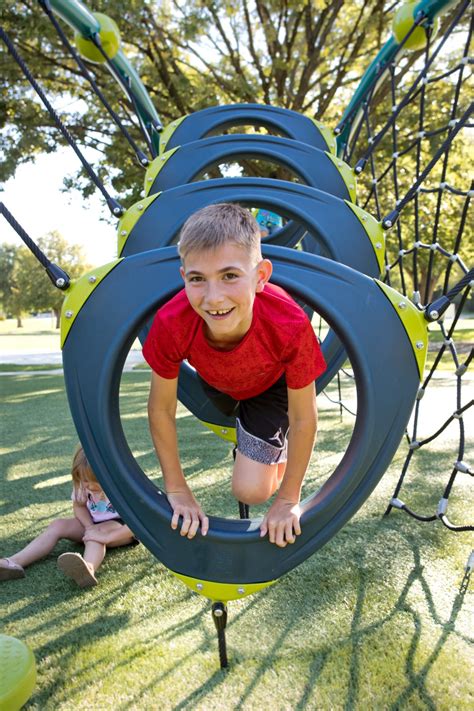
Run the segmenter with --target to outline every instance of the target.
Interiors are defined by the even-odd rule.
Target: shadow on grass
[[[251,704],[253,692],[268,672],[291,657],[288,649],[294,636],[319,615],[328,618],[341,608],[341,596],[345,590],[355,599],[350,623],[341,635],[336,632],[307,639],[307,648],[301,650],[300,674],[307,677],[294,708],[310,708],[322,676],[334,662],[333,652],[350,650],[348,665],[349,681],[344,700],[345,709],[356,708],[364,703],[362,687],[366,670],[362,647],[376,632],[382,640],[390,623],[398,624],[401,613],[410,620],[410,644],[402,646],[403,682],[390,708],[403,708],[415,692],[427,708],[435,708],[425,681],[450,637],[461,634],[454,628],[464,599],[460,592],[455,598],[447,621],[437,610],[435,599],[420,561],[450,545],[438,527],[427,527],[422,541],[414,544],[412,533],[405,534],[405,562],[398,558],[400,552],[392,545],[392,559],[388,565],[383,558],[390,555],[390,534],[409,531],[414,522],[393,516],[380,522],[377,514],[365,514],[365,520],[352,521],[316,556],[272,588],[251,599],[235,614],[231,611],[228,629],[229,646],[240,625],[247,625],[248,647],[241,653],[230,652],[231,673],[250,661],[255,668],[235,704],[236,708]],[[8,427],[6,465],[19,474],[17,479],[5,482],[4,511],[19,512],[17,501],[27,510],[30,504],[57,504],[70,510],[69,500],[71,487],[69,483],[33,488],[38,483],[68,473],[69,455],[76,442],[63,393],[58,395],[58,376],[40,377],[41,396],[29,401],[27,384],[16,383],[12,420]],[[119,571],[111,589],[100,589],[100,599],[91,591],[79,591],[67,581],[45,576],[41,562],[27,573],[34,583],[35,601],[22,605],[21,581],[8,586],[13,612],[9,620],[29,623],[32,635],[49,628],[60,629],[64,610],[86,623],[77,628],[78,635],[71,631],[54,638],[54,631],[38,653],[46,658],[64,654],[70,660],[78,647],[94,640],[109,639],[113,645],[115,634],[130,622],[130,613],[103,614],[108,607],[134,593],[134,585],[149,574],[149,562],[135,561],[130,579],[124,581]],[[178,421],[186,449],[183,461],[197,495],[207,502],[214,501],[227,512],[233,504],[221,477],[216,481],[200,480],[200,474],[224,468],[227,482],[231,467],[230,447],[199,428],[192,416],[184,414]],[[169,643],[183,638],[199,626],[203,641],[180,655],[144,684],[124,708],[132,709],[164,679],[169,680],[176,669],[184,670],[196,654],[212,651],[218,666],[217,643],[203,614],[207,603],[195,597],[198,609],[176,623],[175,608],[192,595],[184,591],[165,603],[171,621],[159,637]],[[148,388],[132,376],[127,382],[130,393],[122,414],[131,418],[127,424],[141,465],[153,466],[154,458],[147,430],[144,395]],[[350,434],[353,424],[341,425],[335,415],[327,415],[328,429],[317,450],[322,468]],[[440,450],[429,453],[423,467],[423,478],[411,488],[419,499],[435,497],[442,475],[430,473],[439,470]],[[216,669],[205,683],[190,690],[175,708],[190,708],[209,698],[228,678],[225,672]],[[139,642],[124,646],[112,667],[112,673],[152,653],[158,638],[151,633]],[[383,588],[389,565],[397,567],[398,575],[387,613],[372,613],[370,595],[374,585]],[[110,669],[110,655],[78,668],[72,691],[87,689],[88,683],[99,684],[101,662]],[[43,709],[54,694],[56,701],[61,695],[63,665],[32,701]],[[424,617],[439,631],[421,667],[414,662],[421,643]],[[33,529],[54,517],[45,516],[30,523],[22,514],[16,538],[30,540]],[[423,618],[408,598],[414,587],[421,589],[427,612]],[[258,623],[271,642],[255,647],[251,640],[260,637]],[[94,598],[103,616],[88,622]],[[126,551],[109,551],[111,567]],[[162,614],[153,608],[143,611],[142,620]],[[382,534],[376,560],[371,560],[377,535]],[[44,460],[39,473],[34,472],[40,457]],[[57,458],[65,467],[50,465]],[[18,434],[27,432],[26,442]],[[364,614],[371,619],[364,625]],[[348,568],[348,560],[357,563]]]
[[[366,541],[368,527],[376,534],[390,533],[390,526],[385,522],[370,523],[351,524],[348,547],[357,565],[355,581],[353,571],[349,573],[355,598],[352,617],[346,634],[332,637],[330,642],[319,644],[317,640],[313,649],[303,651],[302,674],[307,659],[306,682],[300,697],[292,707],[297,711],[310,708],[319,679],[334,661],[334,654],[349,649],[347,690],[341,706],[348,710],[358,708],[364,703],[361,692],[361,680],[367,671],[364,667],[363,644],[370,644],[373,634],[382,639],[389,630],[389,623],[396,627],[401,616],[410,639],[403,647],[404,658],[399,658],[405,677],[395,697],[386,707],[395,710],[406,707],[414,694],[430,710],[438,707],[427,687],[427,678],[450,636],[455,635],[469,640],[455,629],[455,622],[462,607],[465,591],[456,594],[448,618],[444,610],[442,615],[437,608],[432,591],[423,571],[419,546],[411,540],[405,540],[413,563],[405,576],[398,581],[401,589],[386,613],[365,623],[364,616],[371,607],[370,586],[382,584],[386,573],[379,560],[374,562],[359,544],[361,536]],[[232,635],[238,624],[251,624],[257,608],[266,607],[261,624],[271,628],[268,615],[278,622],[273,631],[271,646],[265,650],[260,644],[251,648],[248,655],[230,654],[230,671],[216,669],[203,685],[193,687],[187,695],[174,703],[173,709],[194,708],[210,699],[213,693],[227,681],[228,674],[239,673],[239,667],[251,661],[255,669],[243,692],[234,701],[233,708],[248,708],[254,691],[266,673],[277,667],[287,653],[287,638],[304,625],[318,607],[318,614],[330,615],[333,605],[337,607],[336,597],[347,585],[348,573],[343,566],[335,566],[333,552],[326,553],[321,566],[314,565],[301,576],[297,570],[285,577],[279,586],[263,591],[248,601],[245,606],[229,618],[228,641],[232,647]],[[199,598],[195,598],[199,610],[189,615],[177,625],[171,624],[160,634],[160,641],[174,641],[198,627],[204,637],[200,644],[173,659],[173,663],[150,679],[121,709],[138,709],[141,700],[162,682],[168,680],[182,668],[183,675],[191,661],[199,654],[208,653],[210,647],[214,649],[216,667],[218,662],[216,637],[204,627],[204,615],[209,613],[209,605]],[[428,653],[424,648],[425,662],[420,666],[419,650],[423,629],[423,618],[409,600],[410,593],[416,585],[421,590],[429,621],[439,632]],[[112,673],[152,652],[155,638],[151,637],[121,649],[122,660],[113,667]],[[308,588],[308,594],[296,599],[294,605],[287,605],[294,583],[301,585],[301,577]],[[170,604],[170,616],[172,620],[174,604]],[[328,595],[328,576],[332,592]],[[82,675],[87,669],[83,668],[77,671]],[[406,621],[411,620],[411,629]]]

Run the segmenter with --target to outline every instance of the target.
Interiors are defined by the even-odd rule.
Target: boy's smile
[[[270,277],[272,269],[271,264],[268,260],[262,260],[256,263],[242,246],[231,243],[210,250],[189,252],[181,269],[188,299],[192,307],[205,322],[206,337],[215,345],[222,347],[231,347],[243,338],[251,326],[253,314],[253,306],[256,293],[260,292]]]

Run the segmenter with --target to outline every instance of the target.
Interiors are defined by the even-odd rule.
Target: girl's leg
[[[125,526],[117,521],[111,520],[97,524],[94,529],[99,534],[105,534],[106,538],[113,532],[115,541],[106,544],[95,541],[87,541],[85,544],[84,559],[93,565],[94,571],[97,571],[103,561],[106,552],[106,548],[120,547],[132,543],[135,537],[131,534],[119,535],[124,531],[128,531]]]
[[[84,551],[83,556],[77,553],[65,553],[58,558],[58,565],[61,570],[75,581],[81,588],[90,587],[98,584],[95,574],[104,559],[106,551],[106,544],[99,541],[88,540],[84,544]],[[125,527],[116,521],[107,521],[96,525],[94,529],[98,534],[102,533],[109,534],[112,530],[119,532]],[[117,542],[110,544],[110,547],[125,545],[133,541],[133,535],[117,540]]]
[[[85,530],[81,523],[75,518],[71,519],[58,519],[54,521],[38,536],[20,551],[9,557],[9,559],[18,565],[25,567],[38,560],[48,555],[54,548],[59,540],[66,539],[81,543]]]
[[[96,572],[102,563],[105,556],[106,550],[106,545],[102,543],[95,541],[88,541],[83,545],[85,545],[83,557],[86,562],[91,566],[94,573]]]

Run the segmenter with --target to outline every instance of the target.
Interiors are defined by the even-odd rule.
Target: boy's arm
[[[179,456],[176,426],[177,388],[178,379],[165,379],[153,371],[148,404],[148,414],[150,431],[163,474],[167,496],[173,511],[171,527],[177,529],[180,515],[183,519],[180,534],[189,538],[194,537],[201,523],[201,534],[206,536],[209,526],[209,522],[188,486],[182,470]]]
[[[270,542],[284,548],[289,543],[295,543],[295,534],[299,535],[301,531],[299,520],[301,514],[299,504],[302,484],[312,454],[317,428],[317,413],[315,385],[311,384],[298,390],[288,388],[288,408],[289,420],[288,449],[288,459],[285,472],[280,488],[272,505],[263,520],[260,530],[263,537],[268,531]]]

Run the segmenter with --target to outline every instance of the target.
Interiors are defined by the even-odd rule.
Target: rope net
[[[448,292],[463,278],[462,287],[445,313],[429,326],[430,343],[426,370],[406,436],[408,449],[399,479],[387,511],[396,506],[422,521],[440,520],[449,528],[456,531],[474,530],[474,525],[450,522],[447,513],[448,499],[455,484],[464,487],[457,477],[474,476],[474,468],[469,464],[466,437],[469,420],[473,416],[472,375],[469,370],[473,357],[472,332],[467,329],[467,313],[473,310],[472,275],[466,276],[474,259],[473,222],[469,212],[474,192],[467,165],[472,149],[472,106],[469,102],[469,90],[472,86],[472,60],[468,59],[473,26],[468,3],[460,3],[444,20],[443,30],[436,37],[432,27],[427,29],[427,41],[424,50],[408,53],[388,66],[376,89],[369,90],[344,149],[343,158],[360,172],[358,180],[358,204],[391,228],[386,234],[386,261],[384,281],[407,296],[421,309]],[[429,472],[421,459],[429,453],[443,456],[451,470],[436,511],[430,514],[416,512],[401,500],[401,489],[410,470]]]

